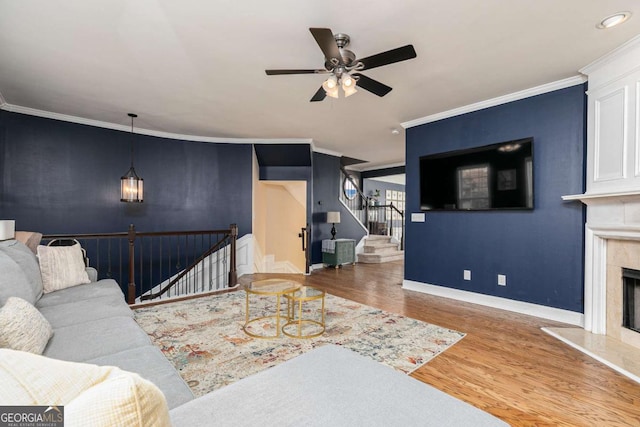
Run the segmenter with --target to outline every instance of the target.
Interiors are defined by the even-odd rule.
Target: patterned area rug
[[[357,303],[331,295],[326,294],[326,332],[317,338],[299,339],[284,337],[269,339],[250,338],[242,329],[245,319],[245,293],[240,291],[149,307],[135,309],[135,319],[178,370],[197,397],[299,355],[316,347],[329,343],[343,346],[403,372],[410,373],[464,337],[464,333],[440,327]],[[251,314],[274,310],[274,298],[257,298],[251,297]],[[303,317],[318,315],[320,308],[319,301],[313,301],[306,304]],[[275,330],[273,321],[267,320],[253,324],[267,334]]]

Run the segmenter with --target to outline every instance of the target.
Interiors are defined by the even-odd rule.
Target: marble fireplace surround
[[[640,269],[640,192],[628,192],[597,194],[586,194],[562,197],[566,201],[580,201],[587,205],[587,223],[585,227],[585,279],[584,302],[584,329],[572,328],[544,328],[546,332],[593,357],[634,380],[640,383],[640,334],[622,327],[622,288],[621,267]]]
[[[580,200],[587,205],[587,223],[585,229],[585,282],[584,305],[584,329],[595,334],[611,335],[620,340],[620,333],[615,330],[620,328],[618,318],[621,307],[621,267],[640,269],[640,192],[636,193],[612,193],[596,195],[567,196],[565,200]],[[613,295],[613,287],[620,290],[619,295]],[[618,322],[617,327],[608,323]],[[611,283],[607,286],[608,278]]]

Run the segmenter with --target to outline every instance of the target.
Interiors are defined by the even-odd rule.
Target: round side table
[[[325,292],[315,288],[307,286],[303,286],[293,292],[285,294],[284,297],[287,301],[287,321],[282,328],[282,333],[287,336],[293,338],[313,338],[322,335],[325,330]],[[318,314],[308,303],[312,301],[319,301],[320,308]],[[306,305],[309,311],[303,314],[303,305]],[[315,319],[313,315],[314,311],[316,314]]]
[[[280,337],[281,329],[281,297],[290,295],[301,287],[299,283],[292,281],[280,279],[267,279],[253,282],[245,288],[246,295],[245,314],[245,323],[243,327],[244,332],[248,335],[255,338],[276,338]],[[275,305],[273,311],[257,317],[251,317],[251,296],[254,296],[253,300],[262,297],[275,297]],[[275,334],[262,334],[249,330],[249,326],[257,322],[263,321],[271,318],[275,325]],[[254,308],[256,304],[254,300]],[[287,314],[284,319],[287,319]]]

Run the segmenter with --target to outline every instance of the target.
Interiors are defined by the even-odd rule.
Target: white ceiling
[[[370,161],[363,167],[404,163],[404,135],[400,123],[578,75],[579,69],[640,33],[640,2],[636,0],[400,0],[393,1],[209,0],[56,0],[0,0],[0,103],[9,110],[23,107],[125,126],[129,124],[128,111],[139,114],[135,128],[204,137],[312,139],[315,147]],[[366,75],[394,88],[382,99],[362,89],[352,97],[313,103],[308,102],[324,80],[322,75],[265,76],[265,68],[321,68],[325,59],[307,28],[324,27],[351,35],[351,48],[360,58],[412,43],[418,58],[367,71]],[[596,24],[604,17],[623,10],[634,12],[632,18],[621,26],[607,30],[596,30]],[[392,127],[402,130],[399,135],[391,135]]]

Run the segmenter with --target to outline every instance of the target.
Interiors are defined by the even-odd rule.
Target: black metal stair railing
[[[374,199],[365,195],[356,181],[342,165],[341,168],[341,178],[342,190],[340,193],[340,199],[345,205],[368,231],[372,235],[386,235],[394,237],[400,242],[400,249],[404,251],[404,231],[405,227],[404,212],[400,210],[392,203],[385,205],[378,205]],[[347,195],[345,190],[347,181],[351,184],[349,188],[353,189],[352,194]]]
[[[58,243],[70,243],[77,240],[86,252],[87,264],[98,271],[98,279],[110,278],[116,280],[124,290],[129,304],[134,304],[137,300],[141,301],[202,293],[232,287],[237,284],[236,254],[237,226],[233,223],[228,229],[195,231],[155,232],[136,232],[134,225],[130,226],[127,232],[115,233],[81,234],[53,234],[43,236],[43,244],[54,241]]]

